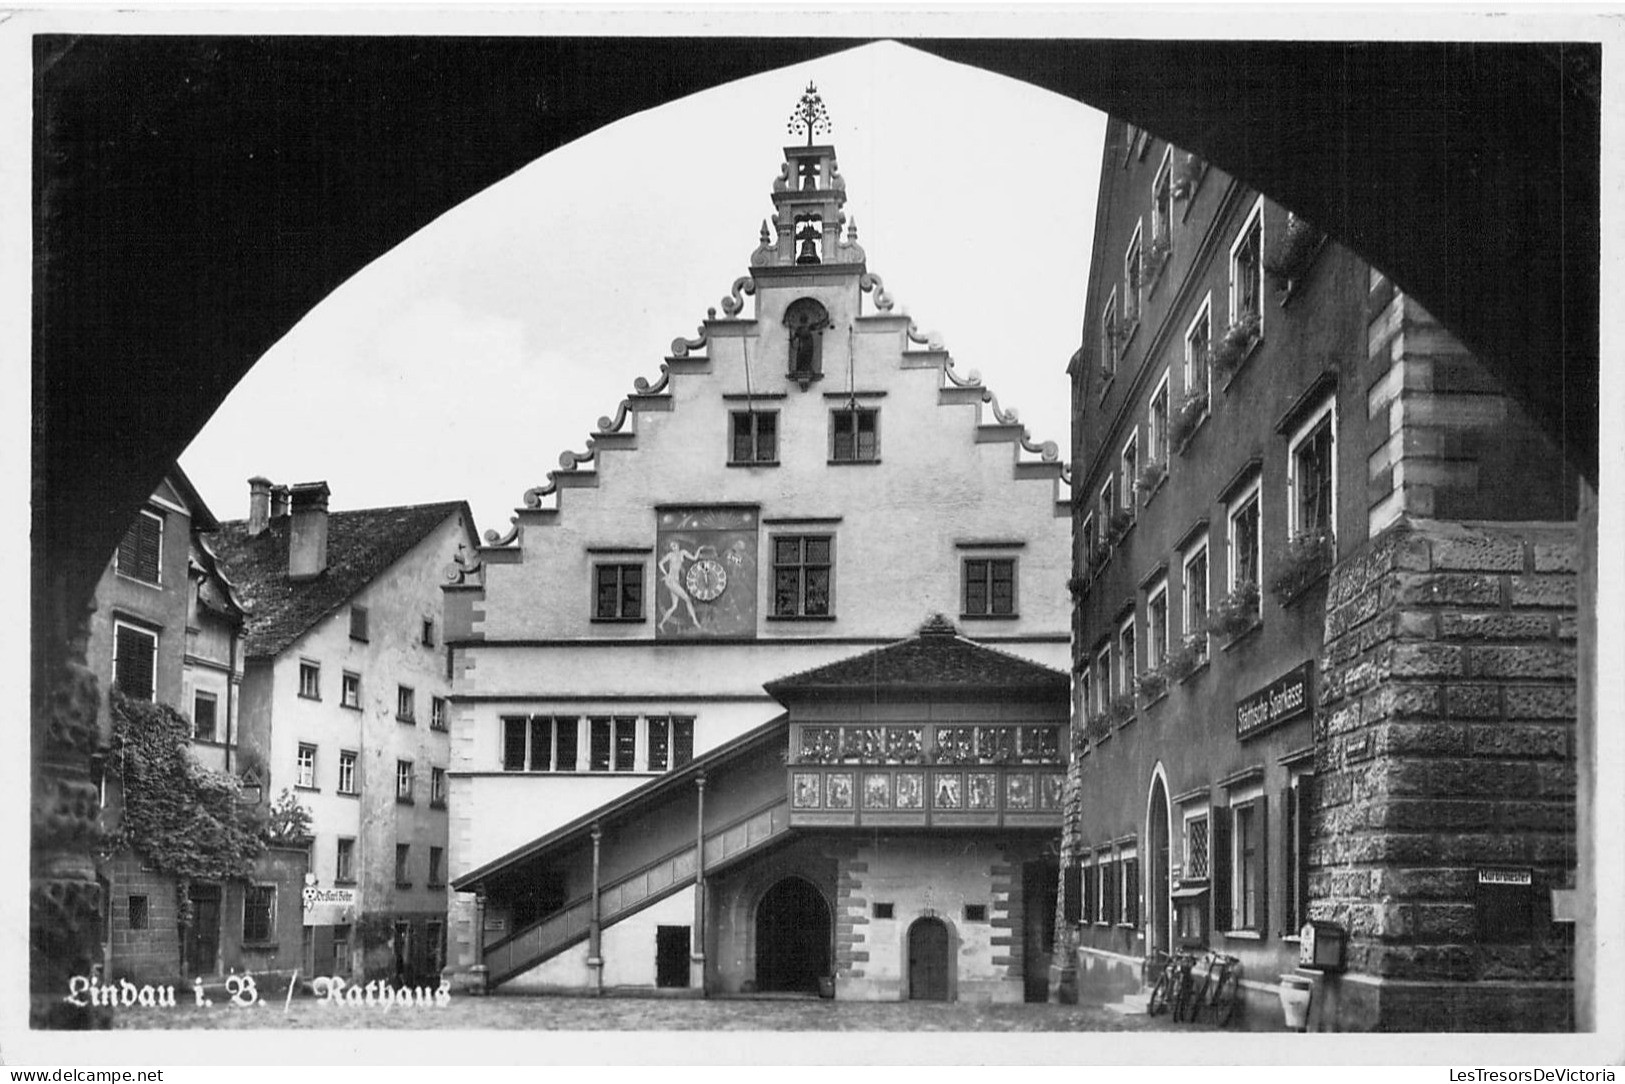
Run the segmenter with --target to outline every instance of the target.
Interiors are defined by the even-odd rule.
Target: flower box
[[[1208,626],[1212,631],[1224,636],[1233,638],[1253,627],[1259,619],[1259,592],[1256,584],[1247,581],[1218,600],[1209,613]]]
[[[1183,448],[1193,435],[1197,427],[1208,412],[1209,403],[1207,394],[1200,390],[1195,390],[1184,396],[1179,403],[1170,422],[1169,439],[1176,448]]]
[[[1106,718],[1112,725],[1119,726],[1128,722],[1135,716],[1136,710],[1134,696],[1126,694],[1115,698],[1107,705],[1105,713]]]
[[[1153,701],[1167,692],[1169,681],[1169,675],[1161,668],[1150,668],[1140,673],[1136,679],[1136,688],[1139,694],[1147,701]]]
[[[1130,509],[1118,508],[1112,512],[1106,526],[1105,536],[1113,545],[1117,544],[1134,524],[1135,518]]]
[[[1136,489],[1144,496],[1148,498],[1162,483],[1168,473],[1166,463],[1160,461],[1148,459],[1139,469],[1135,482]]]
[[[1270,588],[1277,601],[1284,603],[1294,597],[1326,573],[1332,566],[1335,550],[1333,537],[1327,532],[1303,532],[1293,537],[1284,556],[1279,570],[1271,581]]]
[[[1178,646],[1170,651],[1164,662],[1162,669],[1167,678],[1174,681],[1182,681],[1196,671],[1206,660],[1206,632],[1200,632],[1187,635]]]
[[[1238,367],[1259,339],[1260,316],[1254,312],[1245,312],[1227,328],[1224,334],[1211,350],[1211,357],[1215,364],[1225,371],[1230,371]]]
[[[1312,265],[1325,239],[1325,234],[1303,219],[1289,213],[1286,228],[1264,255],[1263,264],[1265,272],[1272,278],[1285,285],[1302,278]]]
[[[1177,201],[1184,201],[1192,196],[1206,171],[1206,165],[1196,154],[1185,154],[1180,158],[1172,179],[1170,191],[1172,198]]]

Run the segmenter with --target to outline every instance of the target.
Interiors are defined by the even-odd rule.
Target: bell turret
[[[807,135],[807,145],[784,147],[785,159],[771,194],[776,208],[770,229],[765,225],[760,245],[752,259],[752,266],[863,265],[864,255],[853,235],[843,242],[845,183],[840,175],[833,146],[814,142],[815,135],[829,133],[828,115],[814,85],[809,83],[786,128],[791,135]]]

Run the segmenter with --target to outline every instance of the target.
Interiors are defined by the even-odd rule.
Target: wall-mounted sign
[[[1524,941],[1532,936],[1535,916],[1532,869],[1480,868],[1477,877],[1476,910],[1479,941],[1487,943]]]
[[[1300,665],[1261,689],[1235,702],[1237,739],[1245,739],[1281,723],[1308,713],[1313,706],[1315,662],[1311,660]]]
[[[356,890],[352,888],[322,888],[308,885],[302,891],[304,924],[316,926],[341,925],[353,922],[356,899]]]

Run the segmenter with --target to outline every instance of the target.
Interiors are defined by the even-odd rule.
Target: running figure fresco
[[[655,623],[656,639],[754,635],[756,627],[757,565],[757,513],[753,508],[667,508],[659,510],[657,523],[656,602],[658,616]]]

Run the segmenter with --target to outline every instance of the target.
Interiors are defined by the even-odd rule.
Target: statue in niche
[[[804,388],[812,381],[822,378],[821,348],[823,331],[830,326],[830,318],[824,306],[812,298],[803,297],[792,303],[786,310],[784,321],[789,337],[789,376]]]

